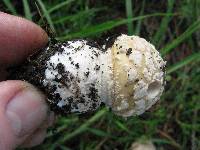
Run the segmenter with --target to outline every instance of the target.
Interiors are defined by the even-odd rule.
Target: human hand
[[[46,33],[38,26],[31,22],[27,20],[0,12],[0,150],[8,150],[13,149],[19,146],[29,147],[37,145],[41,143],[44,139],[46,134],[46,130],[52,123],[54,119],[53,113],[49,111],[48,107],[45,101],[45,96],[39,91],[34,87],[28,83],[21,81],[4,81],[6,77],[6,73],[5,69],[10,66],[17,64],[23,61],[30,54],[44,46],[48,42],[48,37]]]

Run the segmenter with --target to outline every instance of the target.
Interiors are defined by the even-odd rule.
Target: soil
[[[47,68],[46,63],[50,58],[51,56],[55,54],[56,51],[62,51],[61,45],[64,43],[58,42],[56,45],[51,43],[48,44],[49,49],[45,48],[42,49],[37,53],[33,55],[28,57],[28,58],[22,65],[13,67],[8,69],[10,76],[8,76],[8,79],[11,80],[21,80],[26,81],[34,85],[38,88],[44,92],[47,97],[47,100],[50,106],[51,110],[63,114],[65,114],[65,111],[61,110],[58,110],[58,109],[55,104],[57,104],[56,102],[58,101],[60,96],[58,94],[54,94],[54,87],[47,87],[43,85],[42,81],[44,80],[45,74],[45,69]],[[57,66],[59,67],[59,71],[62,71],[62,66]]]
[[[47,97],[47,101],[52,111],[56,112],[56,114],[60,114],[65,115],[71,113],[72,106],[76,108],[76,106],[75,102],[79,103],[83,103],[85,102],[85,98],[83,98],[87,95],[77,95],[78,100],[74,101],[73,97],[68,97],[67,100],[70,103],[61,107],[57,106],[58,102],[62,100],[60,94],[55,92],[57,88],[55,85],[49,85],[51,84],[44,85],[43,82],[45,78],[45,71],[47,68],[47,61],[49,61],[51,57],[52,56],[57,52],[58,52],[62,53],[64,49],[63,50],[62,46],[67,46],[70,44],[67,42],[61,42],[57,41],[56,43],[54,39],[51,39],[54,41],[48,43],[47,47],[42,49],[35,54],[31,55],[27,59],[22,65],[13,67],[8,69],[9,74],[8,79],[11,80],[21,80],[26,81],[32,84],[44,92]],[[76,84],[76,82],[80,82],[69,72],[64,70],[65,67],[60,63],[59,62],[55,69],[57,69],[59,74],[63,76],[60,78],[55,77],[55,81],[58,82],[62,83],[62,86],[66,88],[67,87],[71,84]],[[83,113],[88,113],[92,112],[99,106],[95,105],[99,98],[97,93],[98,93],[97,89],[96,89],[94,84],[92,84],[89,88],[89,92],[87,96],[90,98],[93,104],[92,105],[89,112],[85,112]],[[100,45],[92,40],[88,40],[87,44],[91,46],[92,47],[96,47],[100,49],[101,51]],[[71,63],[72,64],[77,68],[75,69],[79,69],[79,65],[77,62],[75,65],[72,59],[70,59]],[[94,69],[99,71],[100,67],[101,66],[97,65],[96,65]],[[90,73],[91,72],[86,72],[85,74],[86,78]],[[77,40],[73,40],[73,43],[74,42],[81,39],[75,39]],[[98,53],[95,54],[95,56],[98,57]],[[52,66],[53,68],[53,63]]]

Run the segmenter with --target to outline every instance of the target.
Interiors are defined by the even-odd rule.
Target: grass
[[[126,0],[126,14],[128,19],[134,18],[133,17],[133,7],[132,0]],[[133,24],[130,20],[127,24],[128,31],[128,35],[132,35],[134,31],[133,30]]]
[[[15,9],[10,0],[3,0],[4,3],[7,8],[10,12],[11,13],[14,15],[17,15],[16,9]]]
[[[171,74],[171,73],[176,71],[177,69],[181,68],[186,65],[188,65],[193,62],[197,62],[200,61],[200,52],[192,54],[189,56],[188,56],[182,60],[175,64],[171,66],[167,69],[167,74]]]
[[[24,12],[25,18],[29,19],[27,20],[32,20],[32,16],[31,11],[29,5],[28,0],[23,0]]]
[[[137,34],[154,43],[157,48],[160,48],[163,56],[168,62],[166,72],[166,86],[165,91],[159,103],[152,109],[141,116],[125,119],[116,116],[111,112],[105,108],[99,109],[95,114],[86,116],[71,115],[64,117],[59,117],[54,129],[50,129],[45,142],[41,145],[30,149],[35,150],[54,149],[69,150],[80,149],[78,150],[103,149],[107,150],[112,149],[128,149],[133,141],[138,141],[152,140],[158,149],[175,150],[197,150],[200,146],[200,119],[199,115],[200,111],[200,67],[200,52],[199,54],[200,46],[200,7],[198,0],[178,0],[158,1],[157,3],[149,1],[139,1],[133,0],[119,1],[107,0],[109,1],[86,0],[67,0],[63,1],[59,0],[50,1],[44,0],[36,0],[36,3],[41,12],[41,16],[45,17],[52,30],[56,33],[56,38],[62,40],[69,40],[75,38],[93,38],[106,37],[114,34],[121,33]],[[38,11],[34,3],[24,0],[20,3],[23,7],[19,7],[15,2],[8,0],[2,0],[5,6],[5,10],[12,14],[22,16],[37,23],[42,23],[42,21],[37,19]],[[24,8],[23,12],[18,8]]]
[[[163,39],[163,36],[166,32],[168,28],[169,23],[172,17],[173,16],[166,16],[168,17],[163,17],[161,22],[160,26],[157,31],[153,38],[153,41],[152,42],[158,46],[159,46]],[[174,6],[175,0],[168,0],[167,5],[167,12],[165,13],[172,13],[173,8]]]
[[[137,35],[139,35],[141,31],[141,26],[142,20],[138,20],[135,30],[134,34]],[[142,16],[144,12],[145,4],[145,0],[143,0],[142,3],[141,9],[139,13],[139,16]]]
[[[150,17],[170,15],[171,14],[159,13],[156,13],[147,15],[141,16],[139,16],[134,18],[124,19],[117,19],[110,21],[104,22],[97,25],[90,26],[79,31],[74,33],[74,32],[62,37],[60,37],[56,38],[60,40],[65,40],[74,38],[78,38],[82,37],[82,38],[90,36],[94,36],[98,34],[99,33],[101,33],[109,30],[115,27],[117,27],[121,25],[135,21],[144,19]]]
[[[48,12],[45,6],[42,1],[43,0],[37,0],[38,3],[41,9],[43,14],[44,14],[44,18],[45,17],[47,21],[50,26],[50,27],[54,33],[55,32],[56,32],[55,28],[50,15],[49,10]]]
[[[200,19],[196,21],[191,25],[190,25],[184,33],[183,33],[170,43],[166,45],[166,46],[161,49],[162,56],[163,55],[165,55],[171,51],[175,48],[181,43],[188,38],[190,38],[192,34],[196,31],[200,29]]]

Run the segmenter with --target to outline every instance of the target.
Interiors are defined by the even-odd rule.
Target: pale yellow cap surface
[[[108,49],[108,55],[110,52],[111,61],[110,70],[111,68],[110,79],[110,83],[113,83],[108,85],[110,90],[111,98],[107,100],[107,104],[109,104],[113,111],[118,115],[126,117],[134,115],[139,115],[149,108],[158,101],[164,89],[164,73],[163,69],[166,63],[164,62],[159,53],[152,44],[151,44],[144,39],[137,36],[128,36],[123,34],[117,38],[114,43],[112,47]]]

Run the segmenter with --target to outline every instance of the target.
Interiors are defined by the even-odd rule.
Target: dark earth
[[[53,39],[48,42],[47,47],[42,49],[36,53],[28,57],[26,61],[19,66],[13,67],[8,69],[8,71],[10,75],[8,78],[10,80],[21,80],[26,81],[34,85],[38,88],[44,92],[47,97],[47,101],[50,106],[51,110],[52,110],[57,113],[55,114],[60,114],[65,115],[70,113],[72,108],[71,109],[72,106],[76,108],[77,103],[83,103],[85,102],[85,98],[83,98],[87,95],[80,94],[80,91],[78,87],[77,88],[75,93],[77,93],[76,99],[75,101],[73,97],[69,97],[68,96],[67,101],[69,101],[69,104],[62,107],[57,106],[58,102],[62,99],[59,93],[55,93],[56,89],[56,88],[55,84],[54,86],[48,84],[45,86],[43,85],[43,81],[45,77],[45,70],[47,69],[47,65],[46,63],[57,51],[62,53],[64,49],[63,50],[62,46],[68,47],[70,43],[66,42],[62,42],[56,41]],[[80,83],[80,80],[69,72],[64,70],[65,67],[60,63],[59,62],[55,69],[59,71],[57,72],[63,76],[60,78],[56,77],[54,81],[61,83],[65,88],[69,87],[73,84],[74,85],[76,85],[76,81]],[[95,84],[91,84],[87,97],[91,99],[92,103],[92,107],[88,113],[89,113],[95,110],[97,106],[96,103],[97,102],[99,98],[98,91],[95,87]],[[91,40],[87,40],[87,44],[92,47],[96,47],[100,49],[101,51],[100,45],[95,42]],[[79,63],[74,64],[74,62],[71,57],[69,57],[72,65],[74,65],[78,70],[79,68]],[[98,71],[99,69],[100,71],[100,66],[96,65],[94,69]],[[87,78],[90,73],[89,71],[84,74]],[[95,52],[94,56],[98,57],[99,54]],[[76,39],[78,40],[73,40],[73,42],[75,42],[81,39]],[[79,51],[78,47],[75,51]],[[52,66],[53,68],[53,64],[49,64]],[[70,53],[69,51],[68,56]]]

